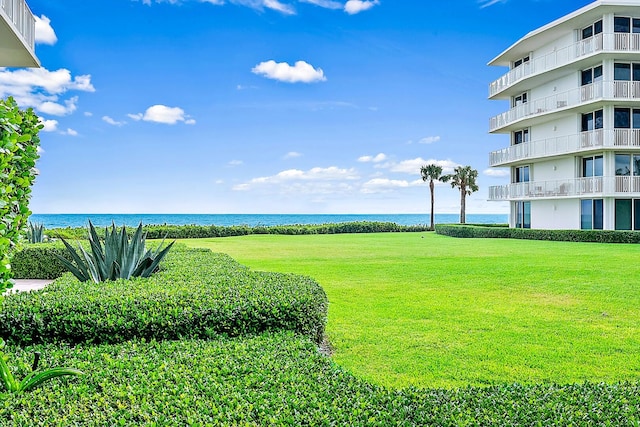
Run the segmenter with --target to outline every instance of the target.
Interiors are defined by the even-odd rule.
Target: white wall
[[[531,201],[531,227],[535,229],[580,229],[580,200],[576,199],[572,199],[566,200],[558,199],[556,200],[537,200]]]

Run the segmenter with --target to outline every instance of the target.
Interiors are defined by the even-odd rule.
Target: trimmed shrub
[[[54,242],[56,243],[43,243],[26,245],[14,255],[12,266],[14,278],[19,279],[55,279],[61,276],[68,271],[61,262],[55,255],[65,256],[66,250],[62,243]]]
[[[388,390],[354,377],[320,354],[312,341],[288,332],[248,337],[207,341],[193,340],[154,342],[131,341],[117,345],[75,346],[46,345],[13,350],[12,359],[22,361],[20,376],[27,373],[35,350],[46,356],[41,362],[43,368],[65,364],[73,365],[86,373],[81,377],[52,381],[31,394],[15,395],[0,392],[0,426],[152,426],[246,426],[568,426],[636,426],[640,420],[640,388],[639,383],[558,385],[554,384],[493,386],[485,388]]]
[[[418,225],[406,226],[388,222],[378,222],[363,221],[359,222],[333,223],[314,225],[316,224],[302,224],[267,226],[256,226],[252,227],[247,225],[227,226],[205,225],[146,225],[142,228],[147,234],[147,239],[160,239],[164,238],[173,239],[202,238],[227,237],[255,234],[272,234],[295,235],[358,233],[407,232],[419,232],[428,231],[428,225]],[[87,239],[86,228],[69,228],[48,229],[49,236],[67,239]]]
[[[288,274],[254,272],[242,266],[226,255],[213,253],[209,250],[175,248],[161,265],[161,270],[151,277],[105,282],[99,285],[79,281],[70,274],[66,274],[42,291],[13,294],[6,298],[0,310],[0,336],[8,342],[23,344],[60,341],[70,343],[116,343],[136,338],[157,340],[191,338],[209,338],[219,335],[235,336],[284,329],[302,333],[319,342],[323,336],[328,304],[326,295],[320,286],[310,278]]]
[[[535,240],[582,242],[607,243],[640,243],[640,233],[631,231],[593,230],[549,230],[529,229],[498,227],[489,227],[481,225],[441,224],[436,226],[436,233],[452,237],[465,238],[505,238]]]

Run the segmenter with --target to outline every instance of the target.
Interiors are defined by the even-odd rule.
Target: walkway
[[[52,280],[27,279],[16,279],[13,288],[7,292],[14,292],[18,291],[20,292],[41,289],[52,282],[54,281]]]

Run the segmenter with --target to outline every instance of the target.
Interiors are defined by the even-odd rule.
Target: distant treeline
[[[266,226],[255,226],[243,225],[227,226],[205,225],[145,225],[143,228],[149,239],[160,239],[165,237],[171,239],[202,238],[225,237],[258,234],[302,235],[319,234],[370,233],[395,232],[420,232],[429,230],[428,225],[401,225],[391,222],[380,222],[363,221],[359,222],[330,223],[322,224],[301,224]],[[66,228],[55,228],[46,230],[46,235],[52,238],[87,239],[87,229],[83,227],[74,228],[68,227]],[[133,233],[136,227],[128,227],[127,231]]]

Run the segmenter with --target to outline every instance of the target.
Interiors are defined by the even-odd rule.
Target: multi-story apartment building
[[[490,99],[508,100],[509,110],[490,119],[490,132],[510,135],[509,147],[490,153],[490,166],[510,168],[511,184],[490,188],[489,200],[510,202],[510,226],[544,229],[585,229],[640,230],[640,0],[598,0],[587,6],[529,33],[491,61],[490,65],[509,67],[509,71],[490,85]]]
[[[39,61],[35,54],[35,19],[25,0],[0,0],[0,67],[40,67]]]

